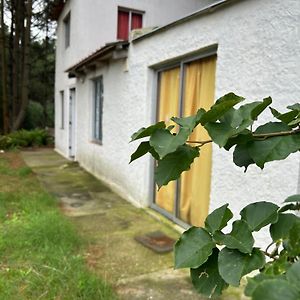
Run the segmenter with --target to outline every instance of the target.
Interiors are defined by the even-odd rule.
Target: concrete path
[[[133,238],[137,235],[159,230],[176,239],[180,235],[171,227],[149,214],[145,210],[136,208],[111,191],[107,186],[85,171],[76,163],[68,161],[49,148],[36,151],[24,151],[22,155],[26,163],[31,167],[47,190],[56,196],[63,211],[76,225],[79,231],[89,243],[86,259],[90,268],[113,286],[122,300],[142,300],[146,299],[163,300],[189,299],[193,300],[202,299],[194,291],[190,283],[188,273],[184,271],[174,271],[172,253],[166,254],[158,254],[137,243]],[[223,298],[233,300],[242,299],[235,292]]]

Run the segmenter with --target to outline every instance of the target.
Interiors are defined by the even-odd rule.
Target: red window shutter
[[[122,11],[118,11],[118,27],[117,38],[122,40],[126,40],[128,39],[129,29],[129,12]]]
[[[132,12],[131,26],[131,30],[142,28],[142,16],[141,14],[133,13]]]

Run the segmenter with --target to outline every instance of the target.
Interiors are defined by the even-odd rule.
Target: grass
[[[31,169],[25,166],[17,152],[11,152],[7,154],[0,154],[0,300],[50,299],[61,300],[83,299],[94,300],[103,299],[107,300],[116,299],[110,287],[93,274],[89,272],[85,264],[85,258],[81,255],[85,245],[73,226],[58,210],[56,199],[43,190]]]

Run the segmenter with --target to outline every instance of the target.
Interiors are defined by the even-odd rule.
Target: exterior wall
[[[174,0],[99,0],[87,0],[83,1],[79,0],[68,0],[58,21],[57,32],[56,55],[56,65],[55,94],[56,104],[55,108],[57,112],[56,124],[59,124],[59,114],[60,109],[59,102],[59,92],[65,90],[65,99],[68,100],[69,88],[73,86],[75,81],[69,79],[64,71],[103,46],[107,43],[116,41],[117,37],[117,11],[118,6],[145,11],[143,18],[143,27],[151,27],[164,25],[188,14],[202,7],[207,4],[208,0],[176,0],[176,5],[174,5]],[[56,146],[57,150],[67,156],[68,154],[68,127],[62,131],[57,125],[55,132],[56,138]],[[71,13],[71,23],[70,46],[65,49],[64,38],[64,23],[63,21],[70,11]],[[68,101],[66,101],[66,113],[68,116]]]
[[[77,159],[85,168],[109,183],[125,198],[141,206],[149,206],[153,191],[151,158],[147,157],[128,165],[130,155],[139,143],[128,144],[131,134],[141,127],[155,122],[155,73],[149,66],[201,49],[214,44],[218,44],[218,53],[216,83],[216,98],[232,91],[251,100],[261,100],[265,97],[271,95],[274,101],[274,108],[283,109],[289,104],[300,100],[300,87],[298,83],[300,75],[300,35],[299,31],[300,13],[300,5],[298,0],[252,0],[240,1],[218,10],[211,14],[203,15],[131,44],[128,61],[111,62],[108,66],[90,74],[84,83],[77,81],[78,118],[78,138]],[[286,196],[297,192],[299,168],[299,154],[293,154],[285,161],[267,164],[264,171],[260,171],[256,166],[250,166],[246,174],[232,163],[232,154],[214,147],[213,154],[212,182],[210,208],[211,210],[227,202],[236,215],[248,203],[262,200],[282,202]],[[102,73],[104,77],[103,146],[89,142],[91,135],[91,79]],[[261,234],[261,244],[264,238]]]

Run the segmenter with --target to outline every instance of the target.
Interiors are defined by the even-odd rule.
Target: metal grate
[[[167,235],[160,231],[154,231],[156,232],[151,232],[143,235],[137,236],[136,235],[135,240],[143,245],[148,248],[158,253],[164,253],[171,252],[175,243],[175,240],[167,236]]]

